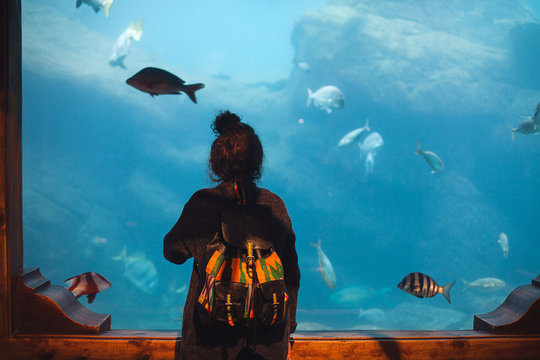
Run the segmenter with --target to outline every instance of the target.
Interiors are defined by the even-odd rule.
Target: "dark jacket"
[[[202,189],[196,192],[186,204],[178,221],[164,239],[164,255],[167,260],[180,265],[190,258],[194,257],[194,265],[184,310],[180,351],[180,359],[238,359],[246,352],[246,341],[250,335],[240,330],[209,328],[198,321],[195,310],[199,286],[199,277],[197,267],[207,255],[205,252],[206,246],[214,237],[220,226],[219,209],[232,202],[237,202],[232,184],[225,182],[214,188]],[[296,325],[296,310],[300,276],[297,253],[295,247],[295,235],[285,205],[279,196],[267,190],[252,186],[245,189],[249,202],[268,205],[272,210],[272,238],[275,250],[283,263],[285,281],[289,298],[288,305],[288,319],[283,326],[269,330],[257,329],[254,342],[257,356],[252,356],[246,358],[279,359],[286,359],[290,333],[294,332]]]

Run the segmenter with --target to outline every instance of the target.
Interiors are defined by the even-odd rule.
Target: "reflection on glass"
[[[94,11],[93,6],[23,0],[23,198],[25,266],[40,266],[43,274],[57,284],[86,271],[101,274],[113,285],[86,305],[94,311],[112,314],[113,328],[179,329],[191,267],[170,265],[162,256],[162,239],[194,190],[209,185],[207,163],[212,135],[209,126],[218,111],[226,108],[237,113],[260,134],[266,154],[261,185],[283,196],[295,228],[302,277],[298,314],[299,330],[346,329],[471,329],[473,314],[489,312],[501,304],[509,291],[537,276],[540,259],[537,220],[540,208],[540,147],[539,74],[536,62],[540,48],[533,39],[540,34],[537,3],[514,0],[494,4],[478,1],[309,1],[178,2],[118,1]],[[187,85],[205,83],[196,93],[196,105],[184,90],[178,95],[151,96],[126,84],[126,80],[148,66],[165,70]],[[451,303],[418,281],[420,295],[435,294],[418,298],[396,286],[409,273],[423,273],[442,287],[456,281],[450,292]],[[350,146],[337,146],[350,133]]]

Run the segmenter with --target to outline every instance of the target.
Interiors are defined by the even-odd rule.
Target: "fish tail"
[[[366,131],[370,131],[371,129],[369,127],[369,118],[366,118],[365,126],[364,127]]]
[[[318,243],[310,243],[310,245],[318,249],[322,246],[321,245],[322,240],[319,238],[317,242]]]
[[[104,0],[103,3],[104,10],[106,18],[107,17],[109,17],[109,15],[110,9],[112,5],[114,0]]]
[[[512,133],[512,142],[515,138],[515,129],[514,129],[509,125],[507,125],[509,129]]]
[[[464,285],[463,291],[468,287],[470,286],[468,282],[466,280],[462,279],[461,279]]]
[[[419,141],[417,141],[417,149],[414,154],[416,154],[417,155],[422,153],[422,149]]]
[[[142,20],[142,18],[141,17],[135,24],[131,23],[130,26],[131,33],[131,37],[137,41],[140,41],[140,39],[143,33]]]
[[[127,254],[127,249],[125,245],[120,254],[114,257],[113,256],[113,260],[119,261],[125,258],[126,258]]]
[[[308,94],[308,98],[306,107],[309,107],[311,103],[312,96],[312,92],[310,88],[307,88]]]
[[[455,281],[452,282],[444,286],[443,287],[442,295],[444,296],[449,303],[450,304],[451,304],[450,295],[450,291],[453,286],[455,283]]]
[[[206,86],[202,83],[196,83],[198,84],[185,85],[182,91],[185,92],[188,96],[193,102],[193,103],[197,104],[197,100],[195,96],[195,91],[199,90],[205,87]]]

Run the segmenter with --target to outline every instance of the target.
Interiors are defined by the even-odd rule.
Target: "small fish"
[[[332,293],[330,298],[332,302],[349,307],[357,308],[361,303],[371,298],[376,295],[374,291],[366,286],[360,285],[353,285],[341,289]]]
[[[331,113],[333,109],[339,109],[343,108],[344,104],[344,96],[340,89],[334,86],[330,85],[322,87],[313,93],[309,88],[307,89],[308,93],[307,107],[309,107],[312,102],[315,106],[327,111],[327,113]]]
[[[512,140],[516,139],[515,138],[515,133],[519,133],[523,135],[539,134],[538,133],[540,129],[540,128],[536,126],[534,121],[529,117],[527,119],[520,124],[517,128],[512,128],[509,124],[508,127],[512,133]]]
[[[498,290],[506,285],[504,281],[497,278],[482,278],[476,280],[472,282],[468,282],[462,279],[465,286],[465,288],[470,287],[476,290],[484,292],[492,292]]]
[[[400,289],[410,294],[420,298],[428,297],[432,297],[439,293],[440,293],[445,297],[447,301],[451,304],[450,295],[450,291],[456,281],[454,281],[442,287],[437,285],[437,284],[432,278],[425,274],[417,272],[413,272],[405,276],[401,282],[396,286]]]
[[[378,132],[373,132],[366,137],[362,143],[359,143],[359,147],[361,152],[361,156],[366,155],[369,153],[373,153],[377,152],[379,148],[381,148],[384,144],[383,138],[381,136]]]
[[[502,249],[503,253],[503,255],[506,259],[508,256],[509,248],[508,239],[507,235],[504,233],[500,233],[499,238],[497,241],[500,245]]]
[[[106,17],[110,17],[109,16],[110,9],[114,1],[115,0],[77,0],[76,3],[76,8],[80,7],[82,3],[84,3],[92,7],[96,13],[100,11],[103,7]]]
[[[305,72],[309,72],[310,71],[310,67],[308,63],[304,62],[300,62],[295,59],[294,58],[293,62],[299,69]]]
[[[125,246],[121,253],[113,258],[113,260],[124,262],[124,275],[139,289],[148,294],[152,294],[154,292],[158,282],[158,275],[157,270],[153,262],[147,259],[144,254],[127,255],[127,250]]]
[[[152,96],[163,94],[179,94],[182,92],[186,93],[194,103],[198,103],[195,96],[195,91],[199,90],[205,87],[205,85],[201,83],[186,85],[184,80],[181,79],[173,74],[161,69],[152,67],[146,67],[125,81],[127,84],[132,86],[141,91],[149,93]]]
[[[363,134],[369,131],[370,131],[369,124],[369,119],[366,119],[366,123],[365,123],[364,127],[358,128],[349,132],[339,141],[338,146],[339,147],[347,146],[352,144],[360,139]]]
[[[126,68],[123,62],[125,58],[129,53],[131,48],[132,39],[139,41],[143,33],[142,23],[142,19],[140,19],[135,23],[131,22],[127,29],[122,33],[115,43],[113,47],[113,52],[108,63],[112,66],[119,66],[125,69]]]
[[[383,310],[378,308],[374,308],[364,309],[360,308],[358,312],[358,318],[364,321],[366,321],[370,323],[380,323],[384,322],[388,320],[388,316],[387,315]]]
[[[321,247],[321,240],[319,237],[317,244],[311,243],[310,244],[317,249],[318,255],[319,264],[319,268],[326,283],[333,290],[336,286],[336,278],[335,274],[334,269],[328,257],[323,251]]]
[[[99,274],[95,272],[87,272],[67,279],[64,283],[68,283],[68,291],[72,292],[75,297],[78,298],[83,295],[87,295],[88,302],[89,304],[93,302],[96,296],[96,294],[107,289],[111,287],[112,285],[106,278]]]
[[[423,156],[428,165],[432,168],[432,173],[445,171],[444,170],[445,166],[441,159],[434,153],[430,151],[426,151],[422,150],[421,146],[419,140],[417,143],[417,152],[416,150],[414,154],[419,155],[419,154]]]

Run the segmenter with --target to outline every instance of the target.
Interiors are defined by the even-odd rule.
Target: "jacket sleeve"
[[[164,239],[164,257],[171,262],[178,264],[182,264],[192,257],[197,258],[197,248],[198,244],[205,244],[209,238],[213,237],[219,224],[218,215],[212,196],[208,193],[201,190],[194,194],[186,204],[178,220],[171,230],[167,233]]]
[[[295,246],[295,234],[291,227],[285,244],[284,259],[283,257],[284,277],[289,298],[290,333],[294,333],[297,325],[296,320],[296,314],[298,293],[300,285],[300,272],[298,264],[298,258]]]

